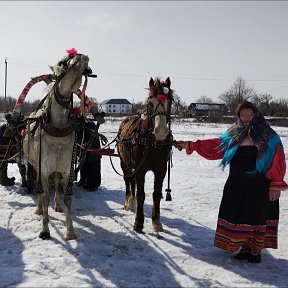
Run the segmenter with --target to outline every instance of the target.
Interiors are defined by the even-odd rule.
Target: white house
[[[99,104],[101,110],[107,114],[108,115],[130,114],[132,114],[132,104],[126,99],[109,99],[104,101]]]

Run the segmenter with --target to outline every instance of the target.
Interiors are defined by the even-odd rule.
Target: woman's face
[[[243,108],[240,112],[240,119],[245,126],[249,125],[255,115],[254,110],[250,108]]]

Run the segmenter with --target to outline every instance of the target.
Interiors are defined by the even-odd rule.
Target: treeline
[[[257,93],[253,88],[249,87],[244,79],[240,77],[238,77],[229,89],[224,92],[215,100],[206,96],[202,96],[193,102],[200,103],[225,103],[232,115],[235,115],[235,111],[238,104],[246,100],[253,102],[258,108],[264,116],[281,117],[288,117],[288,94],[286,99],[273,99],[272,95],[263,93]],[[188,111],[189,107],[191,103],[185,103],[179,95],[174,95],[174,100],[172,110],[174,115],[180,115],[184,111]],[[13,111],[17,100],[11,97],[6,97],[6,104],[4,96],[0,96],[0,111],[5,112]],[[22,114],[26,115],[29,114],[35,110],[40,102],[40,100],[36,100],[34,101],[25,101],[21,109]],[[132,114],[138,113],[146,107],[146,103],[141,101],[134,104]],[[97,99],[91,98],[90,99],[93,103],[97,103]]]
[[[234,114],[236,109],[237,105],[245,100],[247,100],[255,104],[262,114],[266,116],[281,117],[288,117],[288,95],[286,99],[280,99],[274,100],[272,95],[264,93],[257,93],[253,88],[249,87],[244,79],[240,77],[238,77],[233,84],[229,89],[219,96],[220,101],[226,104],[229,110]]]
[[[235,115],[235,112],[237,105],[245,100],[247,100],[255,104],[262,114],[266,116],[279,117],[288,117],[288,94],[286,99],[273,99],[272,95],[263,93],[259,93],[254,90],[254,88],[249,87],[244,79],[239,76],[235,81],[230,88],[217,97],[217,100],[211,98],[207,96],[200,96],[197,100],[192,102],[201,103],[221,103],[226,104],[229,110],[231,115]],[[189,107],[191,103],[185,103],[179,95],[175,95],[172,110],[174,115],[180,115],[184,112],[189,111]],[[142,109],[146,106],[145,102],[138,102],[133,105],[134,111],[138,111]]]
[[[279,117],[288,117],[288,94],[286,99],[273,99],[272,95],[264,93],[260,93],[256,92],[254,88],[249,87],[244,79],[240,77],[238,77],[229,89],[228,89],[220,95],[218,96],[219,102],[226,104],[231,114],[235,116],[235,112],[237,105],[245,100],[247,100],[255,104],[262,114],[266,116]],[[196,102],[201,103],[216,103],[213,99],[205,96],[201,96]]]
[[[18,99],[16,99],[12,97],[6,97],[6,102],[4,96],[0,96],[0,111],[3,112],[12,112]],[[24,115],[30,114],[31,112],[35,111],[40,102],[40,100],[37,100],[33,101],[25,101],[21,109],[21,113]]]
[[[16,99],[12,97],[6,97],[6,102],[4,96],[0,96],[0,112],[11,112],[13,111],[15,106],[18,99]],[[29,115],[31,113],[36,110],[41,100],[39,100],[29,101],[25,100],[21,108],[21,114],[23,114],[25,116]],[[90,97],[89,100],[94,103],[97,103],[97,99],[92,97]],[[73,101],[74,105],[73,103],[74,106],[79,106],[79,102],[80,100],[76,101]]]

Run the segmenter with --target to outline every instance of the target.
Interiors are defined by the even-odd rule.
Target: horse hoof
[[[42,209],[38,209],[38,207],[34,213],[35,214],[39,215],[43,215],[43,210]]]
[[[65,241],[66,239],[67,241],[77,239],[77,235],[74,233],[67,233],[65,237]]]
[[[143,230],[143,228],[141,228],[134,226],[134,231],[140,234],[145,234]]]
[[[51,232],[40,232],[39,237],[40,238],[44,240],[47,240],[51,238],[50,233]]]
[[[123,208],[126,212],[127,211],[135,212],[134,208],[132,208],[128,206],[124,206]]]
[[[158,226],[153,226],[153,231],[156,233],[160,232],[164,232],[164,230],[162,226],[162,225]]]
[[[126,202],[125,202],[124,206],[124,210],[128,211],[135,212],[135,203],[131,202],[132,201],[128,201]]]

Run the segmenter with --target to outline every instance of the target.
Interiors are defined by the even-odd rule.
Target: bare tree
[[[238,77],[233,84],[229,89],[219,96],[219,99],[225,103],[231,112],[235,112],[237,105],[246,100],[252,99],[256,94],[255,90],[252,88],[247,86],[246,82],[243,78],[239,77]]]
[[[199,97],[196,101],[196,103],[213,103],[213,99],[203,95],[204,96]]]
[[[252,101],[258,108],[263,115],[270,115],[271,111],[270,107],[270,103],[272,99],[272,96],[269,94],[264,94],[266,93],[262,94],[256,95],[251,98]]]
[[[186,105],[184,101],[182,101],[179,95],[174,93],[173,97],[174,101],[172,103],[172,110],[173,112],[171,113],[178,115],[180,111],[183,111],[186,107]]]
[[[16,103],[16,99],[12,98],[14,97],[8,96],[6,98],[6,104],[5,102],[5,98],[4,96],[0,96],[0,111],[1,111],[6,112],[11,112],[14,108]],[[6,107],[6,111],[5,111],[5,107]]]
[[[133,106],[132,110],[132,114],[138,114],[142,112],[146,107],[146,103],[141,101],[134,103]]]
[[[288,117],[288,100],[284,99],[278,99],[274,101],[271,101],[269,106],[270,110],[270,111],[269,115],[272,116],[284,117]]]

